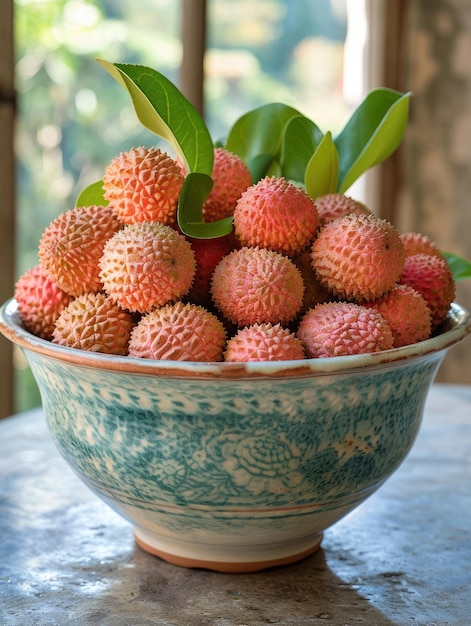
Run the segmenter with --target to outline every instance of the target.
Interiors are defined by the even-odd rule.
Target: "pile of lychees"
[[[185,176],[182,166],[160,149],[142,147],[123,152],[107,166],[103,180],[105,206],[80,206],[61,214],[45,229],[38,247],[39,264],[23,274],[17,282],[15,296],[25,328],[37,336],[65,346],[104,353],[154,359],[194,361],[269,361],[325,357],[376,352],[425,340],[440,328],[455,296],[455,279],[437,245],[420,233],[399,234],[391,223],[378,218],[363,204],[344,194],[331,193],[312,200],[303,189],[282,178],[266,177],[254,184],[242,159],[222,148],[214,149],[213,188],[203,207],[203,219],[209,222],[233,216],[233,233],[214,239],[190,239],[177,226],[177,204]]]

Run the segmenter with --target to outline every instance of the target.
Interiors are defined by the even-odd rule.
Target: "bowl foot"
[[[252,560],[244,559],[244,550],[237,546],[222,549],[202,547],[194,546],[184,549],[173,541],[163,540],[152,533],[139,528],[134,528],[134,535],[137,545],[145,551],[164,560],[169,563],[177,566],[189,568],[199,568],[226,573],[247,573],[254,572],[269,568],[291,564],[310,556],[319,549],[323,537],[322,533],[318,533],[309,538],[309,547],[299,551],[291,552],[284,545],[280,548],[275,546],[271,549],[266,547],[261,550],[257,547],[251,546],[247,548],[247,554],[258,552],[258,560]],[[206,558],[197,554],[204,551]],[[266,558],[262,557],[262,552],[266,552]]]

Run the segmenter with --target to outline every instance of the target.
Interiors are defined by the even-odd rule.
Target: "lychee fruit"
[[[351,214],[326,223],[320,231],[312,246],[311,255],[313,266],[322,285],[337,298],[360,303],[377,299],[391,289],[398,280],[404,264],[404,248],[397,230],[388,222],[372,215],[361,215]]]
[[[55,322],[60,313],[70,302],[72,297],[58,287],[51,279],[49,275],[40,265],[36,265],[22,274],[16,283],[14,296],[18,304],[18,309],[25,329],[37,336],[47,340],[51,340]]]
[[[249,169],[241,158],[223,148],[216,148],[214,151],[214,163],[211,176],[214,183],[210,193],[203,206],[203,217],[206,222],[211,222],[231,216],[234,212],[237,201],[241,195],[248,187],[252,185],[252,178]]]
[[[289,258],[273,251],[257,247],[243,247],[225,256],[216,267],[213,273],[211,287],[213,302],[222,314],[238,326],[251,325],[257,323],[284,323],[294,319],[302,306],[304,287],[300,272]]]
[[[292,255],[301,251],[307,247],[313,239],[319,227],[319,218],[314,201],[300,188],[282,178],[272,177],[265,177],[242,193],[236,205],[234,212],[234,229],[243,246],[254,247],[258,246],[288,255]]]
[[[211,239],[187,238],[190,243],[195,255],[196,263],[196,271],[194,280],[186,299],[196,304],[208,307],[212,304],[211,295],[210,291],[212,274],[216,266],[222,258],[240,246],[238,241],[232,232],[228,235]]]
[[[323,225],[332,220],[351,214],[358,214],[369,215],[373,212],[364,204],[359,201],[340,193],[329,193],[317,197],[315,200],[316,207],[319,215],[320,224]]]
[[[313,308],[319,303],[328,301],[332,299],[332,295],[330,291],[323,286],[319,280],[315,271],[312,265],[310,251],[306,250],[290,258],[301,273],[305,289],[301,312],[306,312],[308,309]]]
[[[394,337],[394,348],[412,344],[430,338],[432,328],[431,311],[422,295],[410,286],[397,284],[388,293],[377,300],[365,304],[364,306],[376,309],[387,321]]]
[[[297,360],[306,358],[302,342],[288,329],[284,328],[279,324],[265,323],[267,324],[256,324],[242,328],[227,343],[224,360],[233,362],[264,361]]]
[[[437,329],[445,319],[456,294],[456,287],[454,277],[445,259],[438,256],[423,254],[407,255],[399,280],[401,284],[408,285],[420,293],[427,303],[431,311],[432,321],[432,331]]]
[[[180,301],[154,310],[142,317],[133,331],[129,345],[129,356],[149,359],[206,362],[221,361],[226,341],[226,333],[221,321],[213,314],[202,307],[191,303],[184,304]]]
[[[189,242],[172,227],[156,222],[141,222],[127,225],[106,242],[100,262],[101,271],[100,276],[107,294],[123,308],[133,312],[145,313],[154,308],[179,299],[188,293],[194,277],[196,266],[195,257]]]
[[[64,291],[72,296],[77,296],[87,293],[101,291],[103,286],[100,277],[100,269],[98,264],[105,242],[123,226],[108,207],[98,206],[93,205],[74,208],[60,215],[45,229],[40,240],[38,253],[40,265],[48,272],[52,280]]]
[[[400,235],[404,247],[405,255],[410,256],[416,254],[428,254],[441,257],[443,256],[436,243],[432,241],[429,237],[423,234],[415,232],[407,232]]]
[[[302,341],[309,357],[313,358],[342,356],[378,352],[392,348],[394,342],[392,332],[384,317],[377,311],[355,303],[347,302],[330,302],[320,304],[306,313],[301,320],[297,333],[298,338]]]
[[[106,168],[103,180],[104,198],[109,202],[109,206],[122,223],[131,223],[147,221],[152,222],[157,221],[165,224],[174,223],[176,219],[177,204],[180,191],[184,181],[184,177],[176,161],[166,153],[154,148],[139,147],[123,152],[112,160]]]
[[[95,352],[126,356],[131,332],[135,323],[130,313],[123,310],[102,292],[97,294],[91,293],[80,296],[72,301],[61,313],[57,319],[52,339],[53,343],[79,349]]]

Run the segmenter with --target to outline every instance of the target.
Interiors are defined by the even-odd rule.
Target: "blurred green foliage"
[[[112,62],[137,63],[153,67],[177,85],[182,54],[181,31],[182,0],[58,0],[15,0],[16,83],[19,103],[16,143],[17,157],[17,276],[37,263],[37,245],[44,228],[59,214],[73,207],[79,191],[88,184],[101,178],[108,162],[120,152],[141,145],[156,145],[156,138],[138,123],[127,93],[109,77],[94,57],[102,57]],[[266,103],[277,101],[294,106],[332,130],[340,129],[351,112],[342,98],[343,43],[346,33],[345,0],[208,0],[208,51],[206,61],[206,121],[214,141],[224,135],[237,118],[247,111]],[[17,357],[17,410],[23,410],[40,403],[35,384],[23,359]]]
[[[133,112],[127,94],[109,78],[95,60],[96,55],[119,60],[124,57],[130,62],[157,64],[171,80],[176,80],[181,54],[179,39],[179,2],[169,1],[140,0],[140,12],[135,11],[131,2],[56,0],[33,2],[18,0],[15,8],[16,48],[17,58],[16,77],[19,100],[19,111],[17,131],[18,197],[18,274],[35,263],[38,239],[45,226],[60,213],[72,207],[78,191],[87,183],[102,177],[104,167],[113,156],[133,145],[148,144],[154,140],[140,125]]]

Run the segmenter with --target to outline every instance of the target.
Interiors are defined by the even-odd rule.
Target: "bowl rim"
[[[145,375],[174,378],[183,377],[238,379],[243,378],[271,377],[296,378],[304,376],[316,376],[389,366],[431,357],[444,352],[464,339],[471,333],[471,314],[467,309],[455,302],[452,303],[446,319],[439,332],[430,338],[417,343],[374,353],[284,361],[244,362],[197,362],[143,359],[136,357],[112,355],[62,346],[36,336],[25,329],[22,324],[18,303],[15,298],[10,298],[0,308],[0,333],[20,348],[57,360],[87,367],[138,375]]]

